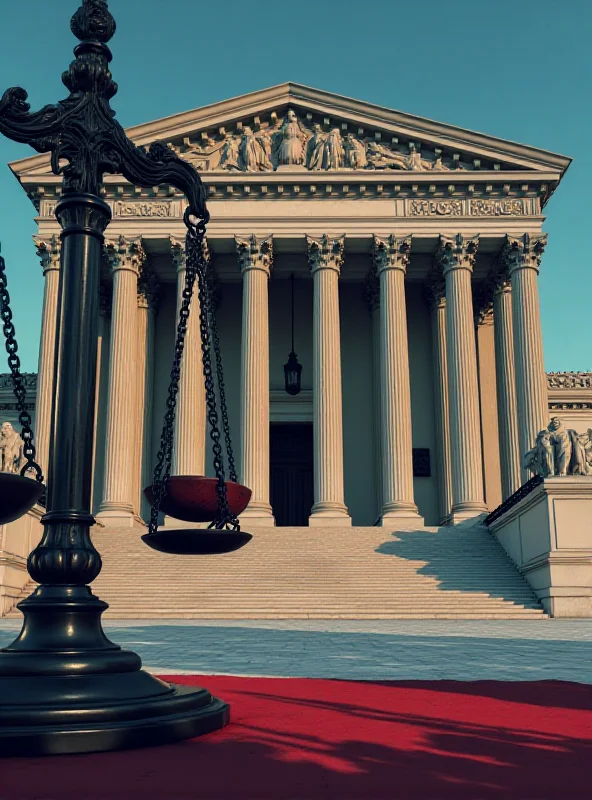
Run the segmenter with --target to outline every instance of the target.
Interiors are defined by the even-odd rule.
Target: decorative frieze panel
[[[425,217],[430,216],[442,217],[459,216],[487,217],[536,215],[539,211],[538,200],[534,198],[500,199],[483,199],[462,198],[458,199],[414,199],[397,201],[398,210],[397,216]],[[401,205],[403,214],[399,213]]]
[[[592,373],[586,372],[552,372],[547,374],[547,383],[549,389],[592,389]]]

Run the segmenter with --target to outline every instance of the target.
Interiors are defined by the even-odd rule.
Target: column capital
[[[158,308],[162,295],[160,282],[154,271],[147,269],[143,269],[139,278],[137,290],[138,307],[155,312]]]
[[[143,247],[141,236],[130,238],[120,236],[115,240],[107,240],[105,243],[105,250],[108,264],[112,272],[123,271],[130,271],[134,273],[138,276],[146,259],[146,254]]]
[[[535,237],[525,232],[520,238],[515,238],[509,235],[506,236],[506,243],[502,252],[502,261],[506,267],[510,275],[516,270],[525,268],[530,269],[534,269],[538,273],[542,256],[547,242],[548,235],[545,233]]]
[[[52,270],[59,270],[60,264],[61,238],[56,233],[47,239],[37,237],[33,237],[36,248],[37,255],[41,260],[41,264],[43,271],[43,275]]]
[[[269,278],[273,262],[273,236],[261,237],[252,234],[244,237],[238,236],[234,236],[237,256],[241,274],[248,270],[260,270],[266,273]]]
[[[448,237],[440,234],[439,247],[436,254],[436,262],[442,270],[445,275],[452,270],[459,269],[473,270],[476,255],[479,243],[479,233],[473,236],[468,238],[460,233],[453,237]]]
[[[332,238],[325,234],[318,238],[306,235],[307,250],[309,265],[312,273],[322,269],[334,269],[339,275],[343,262],[345,234]]]
[[[406,272],[410,259],[412,235],[397,236],[391,233],[386,239],[382,239],[374,235],[372,250],[373,261],[378,275],[384,270],[389,269],[397,269]]]

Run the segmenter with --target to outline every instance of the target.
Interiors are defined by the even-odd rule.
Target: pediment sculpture
[[[547,428],[539,432],[533,448],[524,455],[524,467],[531,471],[533,475],[538,475],[544,478],[571,475],[592,475],[592,429],[588,429],[585,434],[579,434],[573,429],[566,429],[559,417],[553,417]]]
[[[315,123],[307,124],[290,108],[284,117],[264,125],[256,117],[256,124],[249,126],[238,123],[234,133],[221,128],[217,139],[203,133],[201,143],[190,144],[186,139],[184,146],[172,145],[176,152],[199,169],[206,171],[217,170],[251,172],[271,171],[288,166],[315,171],[327,171],[340,169],[361,170],[377,170],[438,171],[478,169],[476,165],[463,162],[458,157],[436,150],[423,154],[414,142],[385,144],[380,139],[380,135],[362,136],[347,132],[347,127]]]

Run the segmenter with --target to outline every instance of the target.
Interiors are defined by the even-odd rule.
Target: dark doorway
[[[314,500],[313,475],[313,423],[270,423],[270,487],[271,503],[277,526],[307,526],[309,517]]]

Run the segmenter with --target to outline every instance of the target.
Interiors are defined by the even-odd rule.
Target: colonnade
[[[472,278],[480,237],[440,236],[428,292],[431,314],[437,468],[441,518],[456,522],[485,513],[482,452]],[[106,253],[113,280],[104,475],[99,517],[105,524],[131,525],[141,509],[141,489],[150,481],[150,450],[148,446],[153,385],[155,318],[162,289],[146,258],[141,238],[120,238],[107,244]],[[517,489],[525,479],[519,455],[529,449],[548,417],[537,280],[545,236],[506,237],[492,287],[502,482],[504,498]],[[381,522],[387,526],[399,519],[410,525],[422,523],[413,495],[411,402],[405,283],[413,237],[394,234],[373,238],[371,256],[379,287],[375,324],[376,382],[382,505]],[[343,433],[339,299],[338,284],[344,257],[344,236],[306,236],[308,265],[313,279],[313,364],[314,500],[309,525],[351,525],[344,499]],[[275,524],[269,498],[269,352],[268,283],[273,267],[273,237],[251,235],[235,238],[237,265],[242,275],[243,295],[240,410],[241,430],[239,478],[253,489],[252,502],[244,514],[258,524]],[[188,329],[177,404],[173,473],[202,475],[205,469],[206,419],[199,327],[199,301],[195,294]],[[59,268],[58,242],[37,242],[46,280],[40,355],[37,403],[38,453],[43,468],[47,461]],[[185,279],[184,245],[170,238],[170,255],[176,269],[178,308]]]

